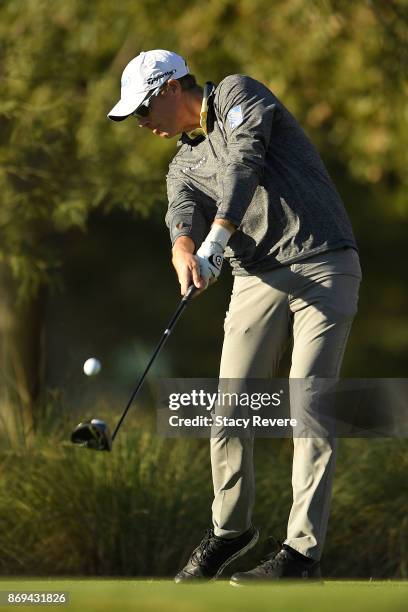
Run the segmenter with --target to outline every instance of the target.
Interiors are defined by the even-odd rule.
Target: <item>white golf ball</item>
[[[90,358],[85,361],[85,362],[83,366],[83,370],[86,375],[89,376],[93,376],[99,373],[101,369],[101,364],[99,360],[95,358]]]

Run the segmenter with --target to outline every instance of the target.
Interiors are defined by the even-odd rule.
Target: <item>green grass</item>
[[[0,591],[69,591],[70,605],[60,607],[71,612],[125,611],[168,612],[203,612],[219,610],[223,612],[233,611],[252,612],[271,610],[275,612],[355,612],[377,612],[381,611],[394,612],[406,610],[408,598],[408,582],[396,581],[327,581],[323,585],[305,584],[283,584],[236,588],[231,587],[227,581],[192,586],[176,585],[171,580],[106,580],[102,579],[74,580],[18,580],[2,579],[0,583]],[[56,606],[43,606],[35,605],[35,611],[55,609]],[[24,606],[13,606],[12,609],[22,609]]]

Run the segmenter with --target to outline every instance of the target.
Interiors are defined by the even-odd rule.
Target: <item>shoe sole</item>
[[[259,584],[269,584],[286,583],[306,584],[324,586],[325,584],[323,578],[318,578],[298,579],[287,579],[269,580],[265,579],[261,580],[248,581],[247,583],[238,583],[234,581],[230,580],[229,584],[234,587],[241,587],[253,586]]]
[[[214,577],[211,578],[211,582],[217,579],[228,565],[238,558],[243,555],[251,549],[257,544],[259,537],[259,532],[257,529],[253,537],[247,545],[235,553],[222,564]]]

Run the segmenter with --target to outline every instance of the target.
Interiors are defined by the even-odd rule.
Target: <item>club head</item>
[[[112,447],[112,441],[110,432],[108,426],[104,421],[97,419],[93,419],[88,422],[81,422],[75,429],[71,435],[71,439],[72,443],[80,445],[93,450],[111,451]]]

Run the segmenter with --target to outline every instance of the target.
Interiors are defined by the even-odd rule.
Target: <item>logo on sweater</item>
[[[242,124],[243,120],[243,115],[241,105],[237,105],[230,110],[227,115],[227,120],[232,130]]]
[[[184,173],[188,173],[190,171],[194,171],[199,169],[206,161],[206,156],[204,156],[198,160],[195,164],[188,166],[182,169],[183,174]]]
[[[189,227],[191,226],[184,222],[180,222],[176,224],[176,228],[180,231],[185,228],[191,228]]]

